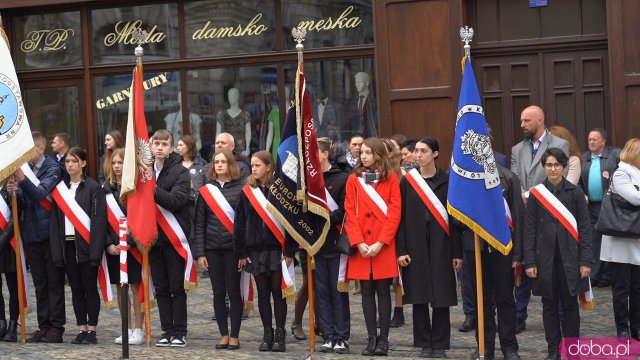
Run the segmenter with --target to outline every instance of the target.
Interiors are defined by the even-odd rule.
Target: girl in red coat
[[[345,203],[347,232],[352,246],[357,247],[358,252],[349,258],[347,278],[361,280],[362,305],[368,334],[368,344],[361,355],[370,356],[377,355],[386,356],[388,352],[388,336],[391,313],[391,305],[390,286],[393,278],[398,276],[398,270],[395,258],[395,236],[400,221],[401,205],[398,176],[390,169],[387,150],[382,140],[375,138],[367,138],[361,148],[360,157],[353,174],[348,177]],[[378,299],[378,310],[380,322],[380,335],[377,337],[376,322],[376,294]]]

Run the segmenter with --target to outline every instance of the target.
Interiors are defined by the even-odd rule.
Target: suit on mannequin
[[[367,137],[377,137],[376,101],[369,89],[370,85],[370,75],[364,72],[360,72],[355,75],[355,85],[358,92],[355,114],[352,120],[352,125],[351,129],[354,133],[358,132],[363,134]]]

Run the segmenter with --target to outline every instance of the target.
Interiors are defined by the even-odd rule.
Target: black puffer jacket
[[[208,205],[202,196],[198,196],[196,204],[194,233],[192,250],[193,252],[194,260],[206,255],[206,250],[233,250],[233,236],[226,228]],[[232,208],[235,209],[242,191],[243,184],[239,179],[225,183],[223,187],[218,181],[214,180],[208,183],[218,188]]]
[[[92,266],[98,266],[104,254],[107,225],[106,203],[104,191],[96,181],[89,177],[83,177],[76,191],[75,200],[90,218],[90,238],[88,243],[80,235],[77,231],[75,232],[76,242],[76,254],[66,254],[64,245],[65,241],[65,215],[54,200],[51,213],[50,228],[50,243],[52,259],[56,267],[63,267],[71,259],[75,256],[78,263],[89,261]],[[66,186],[70,188],[70,182],[69,175],[65,172],[63,175],[63,180]]]
[[[189,239],[191,223],[188,204],[189,200],[190,183],[191,179],[188,171],[181,163],[181,158],[178,154],[172,153],[165,161],[156,181],[157,186],[154,198],[156,203],[160,206],[169,211],[174,215],[186,236]],[[169,240],[160,227],[158,227],[158,242],[165,241],[169,242]]]
[[[349,174],[341,170],[337,164],[333,164],[330,170],[323,173],[325,186],[332,197],[339,207],[338,209],[331,211],[330,218],[331,226],[326,238],[325,244],[321,248],[318,253],[323,255],[334,254],[339,254],[335,249],[335,243],[338,238],[339,234],[336,226],[342,226],[344,215],[345,215],[344,202],[346,194],[346,184]]]

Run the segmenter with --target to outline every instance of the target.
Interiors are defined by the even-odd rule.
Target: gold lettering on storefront
[[[103,109],[108,106],[113,105],[126,100],[130,97],[131,93],[131,89],[127,88],[107,96],[96,101],[96,107],[99,109]],[[144,90],[148,90],[155,87],[160,86],[167,82],[168,82],[168,73],[165,72],[147,80],[146,79],[143,83]]]
[[[142,20],[136,20],[127,22],[121,21],[115,24],[114,28],[114,32],[107,34],[104,38],[104,44],[107,46],[111,46],[118,43],[130,45],[134,45],[138,43],[133,38],[133,33],[138,29],[142,27]],[[163,41],[167,36],[162,32],[157,30],[157,25],[154,25],[148,32],[146,43],[158,43]]]
[[[235,27],[232,26],[215,28],[210,26],[213,21],[207,21],[203,27],[195,31],[192,35],[192,40],[212,39],[216,38],[233,37],[255,36],[259,35],[268,29],[268,27],[259,23],[262,17],[262,13],[258,13],[246,26],[239,24]]]
[[[333,30],[337,28],[342,29],[355,28],[360,25],[362,21],[359,17],[355,16],[349,17],[349,15],[354,11],[354,6],[350,6],[344,10],[339,17],[335,20],[331,17],[326,19],[322,19],[317,21],[309,20],[303,20],[298,24],[298,28],[301,29],[320,31],[325,30],[323,31]]]
[[[46,29],[42,30],[35,30],[28,33],[25,40],[20,45],[21,50],[26,53],[32,52],[36,50],[41,51],[55,51],[63,49],[66,49],[67,44],[66,42],[69,36],[75,36],[75,31],[72,29]]]

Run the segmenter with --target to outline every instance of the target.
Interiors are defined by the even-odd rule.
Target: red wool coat
[[[371,272],[374,279],[381,279],[398,277],[398,270],[396,256],[396,232],[399,225],[401,214],[401,197],[398,176],[392,173],[388,179],[377,184],[375,189],[388,206],[386,219],[379,219],[364,198],[368,194],[362,194],[363,190],[359,190],[358,180],[355,175],[350,175],[347,181],[345,202],[346,218],[345,223],[349,239],[352,246],[362,243],[372,245],[379,240],[385,244],[377,255],[373,257],[365,258],[358,252],[353,256],[349,257],[347,277],[351,279],[369,280]]]

